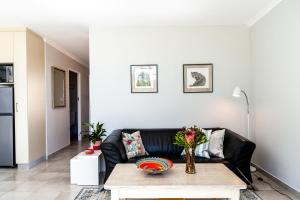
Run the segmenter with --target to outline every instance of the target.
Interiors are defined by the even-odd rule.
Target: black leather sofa
[[[120,130],[115,130],[105,139],[101,145],[101,149],[105,159],[106,171],[105,180],[106,180],[117,163],[134,163],[142,157],[130,159],[128,161],[122,141],[122,132],[132,133],[138,130],[140,131],[144,146],[150,157],[161,157],[169,159],[176,163],[185,163],[185,159],[181,155],[183,148],[173,144],[175,135],[180,129],[118,129]],[[252,155],[256,146],[254,143],[226,128],[224,142],[224,159],[217,157],[206,158],[196,157],[196,163],[222,163],[225,165],[248,184],[252,184],[252,179],[250,169],[250,163]],[[222,128],[208,128],[214,130],[218,130]]]

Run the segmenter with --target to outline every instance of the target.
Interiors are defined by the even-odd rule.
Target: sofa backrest
[[[169,128],[167,129],[123,129],[121,132],[132,133],[139,130],[144,144],[145,148],[150,155],[166,155],[164,154],[173,155],[180,155],[184,149],[174,144],[175,136],[180,129],[175,129]],[[227,129],[225,133],[224,144],[224,155],[226,159],[235,159],[233,155],[236,155],[237,147],[247,140],[247,139]],[[223,128],[204,128],[209,129],[215,131]]]
[[[150,155],[163,155],[167,154],[176,155],[180,155],[184,149],[174,144],[175,136],[179,129],[123,129],[122,132],[128,133],[132,133],[139,130],[140,131],[143,143],[146,150]]]

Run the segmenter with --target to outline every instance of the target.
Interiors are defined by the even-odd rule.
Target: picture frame
[[[158,93],[158,65],[156,64],[144,64],[142,65],[130,65],[131,88],[131,93]]]
[[[213,91],[213,65],[212,63],[209,63],[205,64],[183,64],[183,92],[186,93],[212,93]]]
[[[57,108],[66,107],[66,72],[63,70],[56,67],[52,67],[52,90],[53,108]]]

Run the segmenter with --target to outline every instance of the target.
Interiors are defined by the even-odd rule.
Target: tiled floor
[[[270,179],[259,172],[255,172],[252,176],[254,181],[253,186],[259,191],[256,191],[256,194],[264,200],[287,200],[291,199],[296,200],[300,200],[300,198],[298,198],[294,195],[285,189],[275,182]],[[264,182],[258,180],[258,177],[262,177],[264,181]],[[291,198],[289,198],[286,196],[279,193],[282,193],[287,195]],[[274,189],[278,190],[280,192],[275,191]]]
[[[29,170],[6,169],[0,168],[0,200],[35,200],[39,199],[48,200],[67,200],[71,199],[73,200],[80,190],[81,188],[80,186],[70,185],[70,173],[69,175],[70,167],[70,159],[83,149],[81,143],[70,146],[64,149],[52,156],[48,160]]]
[[[48,200],[73,200],[80,190],[81,186],[70,185],[69,160],[79,152],[81,151],[83,145],[79,143],[80,144],[74,144],[60,151],[51,157],[49,160],[42,163],[32,169],[28,170],[6,169],[0,168],[0,200],[41,200],[39,199]],[[294,200],[300,200],[270,180],[257,172],[253,175],[254,181],[254,186],[258,189],[257,194],[265,200],[284,200],[289,199],[275,191],[267,184],[257,180],[257,176],[262,176],[264,180],[271,184],[275,188],[281,191],[281,192],[289,194]]]

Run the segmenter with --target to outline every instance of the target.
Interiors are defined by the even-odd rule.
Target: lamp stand
[[[250,139],[250,116],[249,101],[247,95],[245,91],[241,90],[241,92],[245,95],[247,106],[247,138]],[[254,166],[250,166],[250,170],[251,172],[255,172],[257,170]]]

